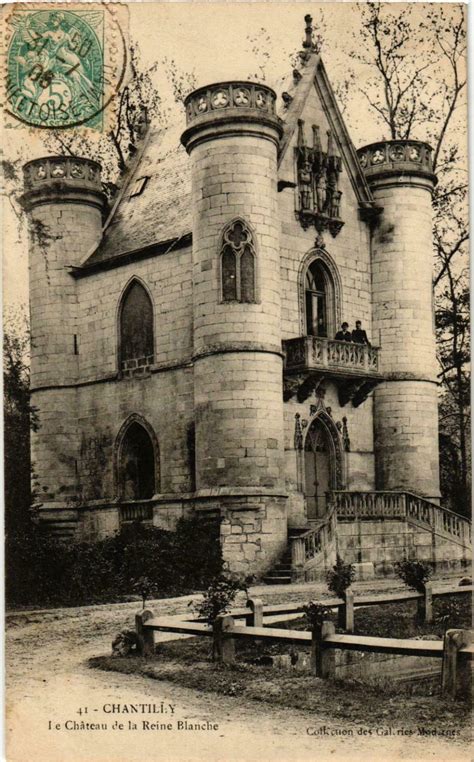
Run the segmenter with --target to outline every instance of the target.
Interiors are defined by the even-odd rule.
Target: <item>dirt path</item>
[[[439,738],[361,736],[349,719],[344,723],[322,721],[305,713],[287,709],[277,709],[255,702],[245,704],[237,698],[200,694],[174,684],[114,673],[106,673],[89,669],[86,662],[89,657],[109,653],[112,636],[124,626],[131,626],[136,603],[117,606],[74,609],[64,611],[27,613],[8,617],[6,643],[8,696],[6,725],[8,762],[133,762],[164,762],[204,760],[208,762],[281,762],[348,758],[370,760],[393,759],[470,760],[469,748]],[[167,713],[133,715],[107,712],[111,704],[154,704],[160,709],[162,701]],[[185,610],[189,599],[159,602],[160,613],[173,614]],[[208,720],[212,729],[178,729],[178,722],[204,723]],[[172,730],[143,728],[142,722],[172,724]],[[107,729],[80,730],[81,722],[107,725]],[[137,729],[128,729],[129,720],[137,724]],[[65,730],[65,722],[79,724]],[[86,707],[87,714],[77,715],[78,710]],[[125,728],[112,727],[121,722]]]

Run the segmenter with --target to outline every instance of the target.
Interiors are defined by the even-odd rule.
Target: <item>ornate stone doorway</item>
[[[324,414],[319,414],[313,420],[308,428],[304,444],[304,488],[307,518],[313,520],[324,518],[328,510],[327,493],[334,489],[341,489],[343,482],[342,448],[337,430],[330,418]]]

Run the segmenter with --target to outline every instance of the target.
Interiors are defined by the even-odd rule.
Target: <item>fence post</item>
[[[433,620],[433,584],[430,582],[425,583],[424,608],[424,617],[425,623],[431,623]]]
[[[346,632],[353,633],[354,629],[354,594],[352,590],[346,590],[344,611],[345,617],[344,627]]]
[[[246,625],[254,627],[263,627],[263,602],[261,599],[257,599],[249,598],[247,601],[247,607],[251,609],[251,613],[246,615]]]
[[[148,628],[145,626],[146,622],[154,617],[154,615],[152,611],[148,609],[144,609],[137,613],[135,617],[136,632],[137,638],[137,649],[140,654],[144,656],[150,656],[154,654],[154,634],[153,630]]]
[[[455,699],[457,692],[470,691],[470,660],[459,656],[459,650],[465,646],[469,645],[472,640],[472,633],[467,630],[456,629],[446,630],[444,638],[443,651],[442,680],[442,693]]]
[[[225,614],[221,614],[214,620],[213,627],[213,656],[215,660],[227,664],[233,664],[235,661],[235,643],[231,633],[235,625],[233,617]]]
[[[335,676],[335,653],[333,649],[324,648],[324,639],[329,636],[335,634],[335,625],[329,621],[324,621],[321,627],[314,628],[312,632],[311,657],[311,664],[312,672],[318,677],[325,679]]]

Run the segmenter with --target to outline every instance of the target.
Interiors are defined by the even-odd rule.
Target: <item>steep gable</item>
[[[294,71],[292,83],[284,97],[286,107],[280,112],[280,117],[284,123],[284,130],[281,142],[279,161],[282,181],[294,179],[285,175],[290,162],[285,161],[290,145],[294,143],[293,139],[298,126],[298,121],[304,118],[306,111],[311,110],[311,100],[317,98],[330,130],[335,140],[350,178],[353,189],[362,208],[373,207],[373,198],[359,164],[355,148],[351,140],[326,72],[321,56],[315,52],[305,51],[302,55],[302,68]]]

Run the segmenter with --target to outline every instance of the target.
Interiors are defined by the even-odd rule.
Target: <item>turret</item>
[[[100,241],[105,200],[100,181],[101,166],[94,161],[72,157],[48,157],[28,162],[24,168],[24,186],[23,203],[28,213],[30,234],[29,258],[30,280],[31,354],[31,375],[32,401],[39,413],[39,430],[33,435],[32,457],[42,492],[41,498],[46,516],[48,503],[62,500],[75,491],[77,449],[76,402],[77,360],[81,349],[77,326],[77,305],[76,282],[72,275],[73,268],[79,265],[94,245]]]
[[[380,369],[387,380],[376,388],[374,395],[374,415],[377,489],[408,490],[435,500],[439,498],[438,414],[436,358],[432,294],[432,192],[437,180],[432,170],[431,147],[423,142],[408,140],[378,142],[358,150],[359,159],[376,202],[383,209],[373,233],[371,257],[372,262],[373,335],[381,346]]]
[[[257,510],[259,527],[265,522],[260,542],[254,549],[234,546],[231,552],[234,570],[244,570],[244,553],[257,552],[255,568],[264,569],[284,547],[286,540],[286,517],[282,491],[283,467],[282,354],[281,350],[279,232],[277,212],[277,148],[282,129],[275,111],[275,93],[267,86],[246,82],[225,82],[196,90],[186,98],[187,127],[181,139],[191,158],[193,211],[194,387],[195,392],[197,485],[200,494],[218,493],[227,519],[235,525],[234,509]],[[224,541],[224,558],[231,558]]]

